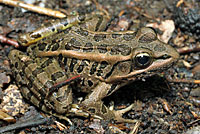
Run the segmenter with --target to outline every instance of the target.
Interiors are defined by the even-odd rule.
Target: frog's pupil
[[[145,55],[144,55],[137,57],[138,64],[139,63],[142,65],[144,65],[149,62],[150,57]]]

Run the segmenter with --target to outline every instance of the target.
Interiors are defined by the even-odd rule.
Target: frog
[[[179,59],[179,53],[170,45],[159,40],[154,29],[147,27],[142,27],[135,31],[121,31],[117,32],[113,31],[109,32],[105,31],[106,23],[108,19],[102,15],[71,15],[64,19],[53,21],[29,33],[23,35],[19,37],[19,42],[23,45],[28,47],[25,52],[15,49],[10,52],[8,56],[10,60],[12,70],[17,84],[20,89],[23,96],[34,105],[43,111],[70,122],[68,116],[77,116],[92,117],[107,120],[114,120],[118,122],[135,122],[135,120],[122,118],[123,114],[131,110],[135,106],[132,104],[125,109],[115,110],[105,105],[102,99],[109,96],[120,88],[137,80],[140,80],[162,72],[172,66]],[[74,103],[73,91],[80,91],[87,94],[85,98],[78,103]],[[59,86],[55,88],[56,85],[70,79],[72,80],[66,84]],[[76,81],[72,78],[78,76]]]

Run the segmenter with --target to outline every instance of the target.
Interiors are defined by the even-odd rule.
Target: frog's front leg
[[[102,117],[104,119],[109,120],[113,119],[117,121],[118,122],[125,122],[132,123],[136,122],[135,120],[127,119],[122,118],[122,115],[127,112],[131,110],[133,108],[133,104],[126,108],[121,110],[116,110],[110,109],[103,104],[102,99],[107,96],[111,94],[109,93],[116,89],[120,87],[120,85],[116,85],[108,84],[104,82],[103,82],[99,84],[95,88],[86,98],[81,104],[82,108],[87,110],[89,112],[95,115]]]

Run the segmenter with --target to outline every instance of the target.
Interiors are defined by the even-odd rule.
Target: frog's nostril
[[[171,58],[171,56],[167,54],[164,54],[162,57],[162,59],[166,59]]]

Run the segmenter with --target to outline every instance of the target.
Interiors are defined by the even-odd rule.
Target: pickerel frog
[[[111,32],[100,32],[104,29],[106,20],[104,16],[98,15],[92,17],[88,15],[78,15],[74,16],[70,16],[65,19],[54,21],[46,26],[44,26],[32,32],[20,37],[21,44],[26,45],[32,44],[27,49],[26,54],[18,50],[12,50],[9,54],[9,58],[11,62],[14,75],[24,97],[29,100],[36,106],[46,112],[67,120],[67,116],[78,115],[87,117],[90,116],[108,120],[113,119],[122,122],[132,122],[132,120],[122,118],[122,114],[130,110],[133,106],[133,105],[121,110],[114,110],[110,109],[104,105],[102,99],[110,95],[121,87],[133,81],[141,79],[161,72],[171,66],[178,59],[179,55],[176,50],[169,45],[162,42],[158,39],[156,34],[153,29],[145,27],[135,31]],[[77,104],[73,104],[73,91],[77,90],[88,93],[84,100]],[[78,80],[69,83],[52,90],[55,85],[76,76],[80,76]]]

